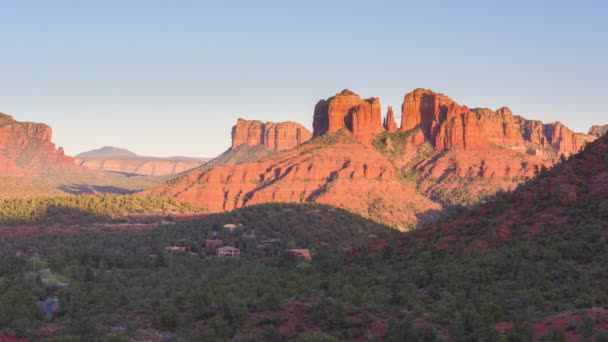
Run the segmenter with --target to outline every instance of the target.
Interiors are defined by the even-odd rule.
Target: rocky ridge
[[[257,162],[192,171],[167,184],[144,193],[185,200],[216,211],[225,211],[253,204],[269,202],[317,202],[339,206],[402,229],[436,216],[441,211],[452,206],[474,204],[500,190],[511,190],[526,179],[534,176],[542,166],[550,167],[562,156],[566,157],[578,151],[595,137],[574,132],[560,123],[545,124],[515,115],[506,107],[495,110],[475,109],[460,105],[444,95],[423,89],[417,89],[405,95],[402,110],[401,126],[397,127],[392,109],[388,109],[386,118],[382,121],[379,98],[363,99],[349,89],[318,103],[314,109],[312,141],[263,159]],[[260,144],[264,128],[260,122],[237,126],[233,130],[239,138],[233,144]]]

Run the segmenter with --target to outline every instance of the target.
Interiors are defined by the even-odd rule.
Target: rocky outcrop
[[[608,134],[608,124],[606,125],[595,125],[590,128],[588,134],[591,135],[598,137],[600,137],[606,135],[607,132]]]
[[[397,132],[398,128],[398,127],[395,120],[392,106],[388,106],[387,115],[385,119],[384,120],[384,127],[387,132],[392,133]]]
[[[380,104],[377,98],[363,99],[348,89],[315,105],[313,123],[313,136],[320,137],[297,149],[273,153],[259,160],[190,171],[173,181],[144,193],[192,202],[215,211],[224,211],[249,205],[270,202],[317,202],[343,207],[384,223],[403,228],[437,216],[438,210],[456,205],[473,205],[499,190],[514,189],[527,178],[535,176],[541,166],[551,167],[562,153],[566,155],[577,152],[594,137],[573,132],[560,123],[545,124],[515,115],[506,107],[495,110],[480,108],[473,109],[460,105],[444,95],[422,89],[417,89],[403,98],[401,126],[398,130],[392,108],[388,108],[385,120],[381,121]],[[234,145],[243,144],[261,146],[267,145],[267,123],[242,121],[233,130]],[[399,131],[403,134],[380,134]]]
[[[0,113],[0,175],[23,176],[31,176],[48,173],[53,170],[79,168],[74,162],[72,157],[65,156],[64,152],[62,148],[57,148],[52,142],[52,130],[48,125],[36,123],[24,122],[18,122],[12,117],[8,115]]]
[[[554,156],[562,154],[566,156],[577,152],[588,142],[593,141],[594,137],[588,135],[575,133],[560,123],[544,124],[538,121],[531,121],[515,115],[506,107],[493,111],[489,109],[470,109],[466,106],[460,105],[446,96],[426,89],[417,89],[405,95],[402,110],[401,131],[408,131],[414,128],[419,128],[427,141],[431,143],[438,150],[482,151],[497,147],[502,147],[534,154],[547,153]]]
[[[318,136],[328,133],[336,132],[344,128],[351,133],[356,140],[369,145],[374,135],[384,131],[382,122],[380,102],[378,98],[373,97],[367,99],[363,99],[353,92],[347,89],[338,94],[325,100],[319,101],[315,108],[313,122],[313,136]]]
[[[431,216],[441,207],[416,191],[415,187],[400,181],[395,176],[395,170],[390,161],[381,154],[364,145],[340,142],[330,145],[314,141],[297,149],[288,150],[269,158],[257,162],[206,169],[193,170],[166,184],[140,194],[142,196],[150,195],[176,199],[197,204],[216,212],[231,210],[249,205],[271,202],[311,202],[322,203],[344,208],[385,223],[404,228],[416,221],[421,217]]]
[[[232,148],[236,148],[244,144],[250,146],[263,145],[269,150],[274,151],[278,151],[295,148],[312,138],[312,133],[303,126],[294,122],[282,122],[278,123],[270,122],[263,123],[256,120],[247,120],[239,118],[236,125],[232,128]]]

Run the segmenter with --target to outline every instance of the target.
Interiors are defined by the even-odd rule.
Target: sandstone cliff
[[[91,170],[95,170],[113,172],[128,175],[159,176],[170,175],[180,173],[201,166],[204,162],[200,161],[151,158],[136,157],[129,159],[109,159],[101,158],[103,159],[92,158],[76,159],[79,164]]]
[[[344,129],[352,133],[355,139],[365,144],[371,144],[373,136],[384,130],[382,122],[380,102],[379,99],[374,97],[366,99],[362,99],[352,91],[346,89],[338,94],[325,100],[318,101],[314,111],[313,126],[313,136],[317,136],[338,131]]]
[[[336,135],[329,141],[318,139],[297,149],[288,150],[269,158],[256,162],[191,171],[164,185],[139,194],[173,198],[197,204],[214,211],[225,211],[249,205],[270,202],[312,202],[328,204],[349,209],[367,217],[371,217],[404,229],[419,219],[435,215],[440,206],[419,193],[412,184],[400,181],[391,162],[382,155],[369,147],[356,143],[339,133],[333,133]]]
[[[294,148],[311,139],[312,135],[310,131],[300,124],[293,122],[282,122],[278,123],[270,122],[263,123],[256,120],[245,120],[239,118],[236,125],[232,128],[232,148],[236,148],[244,144],[249,146],[264,145],[268,150],[275,151],[279,151]]]
[[[595,140],[593,136],[575,133],[559,122],[547,124],[537,121],[527,120],[515,115],[506,107],[493,111],[489,109],[470,109],[464,105],[460,105],[446,96],[426,89],[417,89],[405,95],[402,107],[401,131],[407,131],[419,127],[426,141],[430,142],[438,150],[483,151],[497,146],[533,154],[550,154],[554,157],[562,154],[566,156],[579,151],[586,143]]]
[[[62,148],[57,148],[52,142],[52,130],[48,125],[28,122],[18,122],[12,117],[8,115],[0,113],[0,175],[21,176],[32,176],[40,174],[45,174],[54,170],[65,169],[73,169],[77,168],[72,157],[65,156],[64,152]]]
[[[224,211],[252,204],[277,201],[288,202],[317,202],[340,206],[387,224],[402,228],[411,227],[419,221],[435,217],[440,210],[456,205],[473,205],[499,190],[509,190],[536,174],[542,166],[550,167],[563,155],[575,153],[596,137],[575,133],[560,123],[545,124],[515,115],[506,107],[496,109],[470,109],[453,101],[444,95],[421,88],[405,95],[402,107],[401,128],[397,127],[392,109],[388,109],[384,124],[381,117],[380,103],[377,98],[362,99],[352,91],[346,90],[315,105],[313,123],[313,141],[295,150],[282,151],[255,162],[191,171],[176,180],[145,193],[189,201],[215,211]],[[264,145],[264,125],[260,122],[244,122],[233,129],[234,144]]]

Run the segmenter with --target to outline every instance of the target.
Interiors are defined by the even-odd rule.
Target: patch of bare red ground
[[[596,333],[608,331],[608,309],[604,308],[594,308],[590,309],[565,311],[549,316],[534,324],[534,340],[539,340],[553,330],[564,330],[568,342],[580,341],[583,337],[582,332],[577,329],[569,331],[566,330],[570,325],[581,326],[583,311],[595,322],[594,329]],[[501,332],[507,332],[513,328],[513,322],[500,322],[495,324],[495,328]]]
[[[49,322],[51,323],[46,323],[39,328],[36,332],[36,335],[40,338],[47,338],[51,339],[56,337],[58,336],[60,331],[64,328],[63,324],[59,322]]]
[[[0,335],[0,342],[29,342],[29,339],[25,338],[15,337],[17,336],[5,335]]]

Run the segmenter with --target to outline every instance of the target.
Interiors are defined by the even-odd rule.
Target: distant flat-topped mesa
[[[75,156],[77,161],[80,165],[92,170],[105,171],[128,175],[149,176],[160,176],[176,174],[198,167],[202,165],[210,159],[208,158],[170,157],[166,158],[141,156],[126,149],[109,146],[105,146],[101,148],[81,153]]]
[[[17,121],[11,116],[0,113],[0,175],[21,176],[27,176],[47,173],[52,170],[62,169],[79,168],[74,163],[74,159],[65,155],[62,148],[56,148],[52,141],[52,131],[51,127],[45,124]]]
[[[600,137],[606,135],[607,132],[608,134],[608,124],[604,125],[595,125],[590,128],[588,134],[591,135],[598,137]]]
[[[386,117],[382,119],[380,101],[377,97],[363,99],[350,90],[346,89],[336,95],[325,100],[320,100],[315,107],[313,122],[313,135],[318,136],[344,129],[351,133],[352,137],[363,144],[370,145],[376,135],[383,132],[410,131],[417,130],[415,137],[418,142],[429,142],[438,150],[480,151],[498,147],[503,147],[534,154],[568,155],[577,152],[588,142],[592,141],[597,137],[574,132],[559,122],[546,124],[539,121],[527,120],[512,113],[509,108],[504,107],[495,110],[475,108],[471,109],[465,105],[460,105],[445,95],[425,89],[417,89],[405,95],[401,110],[401,127],[397,127],[392,107],[389,106]]]
[[[236,125],[232,129],[232,148],[236,148],[244,144],[250,146],[264,145],[266,149],[273,151],[277,151],[295,148],[312,138],[312,133],[302,125],[294,122],[279,122],[281,123],[268,122],[264,123],[256,120],[247,120],[239,118]]]

